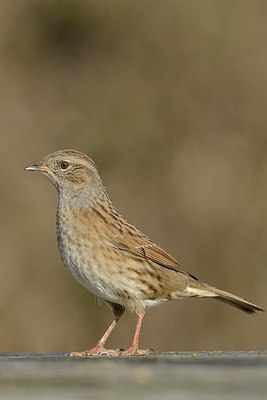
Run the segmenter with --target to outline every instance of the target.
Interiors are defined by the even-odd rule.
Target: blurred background
[[[25,173],[24,167],[40,160],[49,153],[64,148],[72,148],[83,151],[96,161],[113,202],[123,215],[179,260],[185,269],[201,279],[222,289],[230,291],[266,308],[267,248],[267,49],[267,1],[189,0],[156,2],[151,0],[119,1],[87,0],[81,1],[2,0],[0,8],[0,115],[1,162],[0,233],[1,246],[0,333],[0,352],[64,352],[92,347],[111,321],[112,315],[105,305],[99,306],[93,295],[74,281],[62,264],[57,247],[55,230],[56,192],[50,183],[40,175]],[[148,310],[141,334],[141,346],[160,350],[249,350],[266,348],[266,314],[250,317],[229,306],[211,300],[193,299],[167,303]],[[127,347],[132,339],[136,318],[127,312],[108,343],[108,347]]]

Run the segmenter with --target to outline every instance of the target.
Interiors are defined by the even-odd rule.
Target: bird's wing
[[[111,245],[117,249],[128,253],[145,260],[151,262],[155,263],[165,268],[176,271],[185,275],[189,276],[194,279],[197,280],[194,276],[180,269],[180,264],[172,256],[167,253],[154,243],[151,241],[148,242],[150,243],[145,245],[137,242],[141,241],[138,237],[135,239],[137,243],[132,240],[126,240],[128,239],[121,236],[119,238],[111,239],[109,241]]]

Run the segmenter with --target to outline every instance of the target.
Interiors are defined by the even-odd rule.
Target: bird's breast
[[[118,292],[112,266],[109,262],[109,254],[105,252],[105,247],[103,243],[103,238],[99,233],[98,228],[88,221],[86,225],[77,218],[70,217],[68,212],[61,209],[57,216],[57,240],[62,260],[66,267],[76,280],[97,296],[112,302],[118,302]]]

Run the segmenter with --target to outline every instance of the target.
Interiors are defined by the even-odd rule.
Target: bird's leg
[[[120,354],[120,350],[111,350],[107,349],[104,347],[107,340],[113,330],[126,309],[124,307],[114,303],[108,303],[111,307],[114,315],[114,319],[96,345],[96,346],[88,350],[83,351],[79,352],[74,352],[70,353],[70,356],[82,357],[85,356],[102,355],[101,354],[105,355],[116,356]]]
[[[128,349],[120,352],[121,357],[122,356],[141,355],[148,355],[150,354],[150,350],[149,349],[143,350],[139,349],[138,344],[139,346],[139,338],[142,322],[144,315],[145,314],[140,314],[142,315],[138,315],[138,318],[134,336],[132,344]]]
[[[72,357],[74,354],[75,356],[79,355],[83,356],[98,355],[104,354],[111,355],[115,355],[118,353],[114,350],[109,350],[104,347],[106,342],[112,331],[115,327],[121,316],[116,316],[103,335],[94,347],[90,349],[83,352],[79,352],[71,353]]]

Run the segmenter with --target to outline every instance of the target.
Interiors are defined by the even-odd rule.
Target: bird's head
[[[60,150],[47,156],[40,162],[25,168],[28,171],[36,171],[40,172],[48,178],[55,186],[59,192],[66,192],[74,194],[76,192],[80,192],[83,190],[88,190],[88,192],[96,192],[98,188],[103,189],[103,184],[96,166],[93,160],[81,152],[74,150]]]

